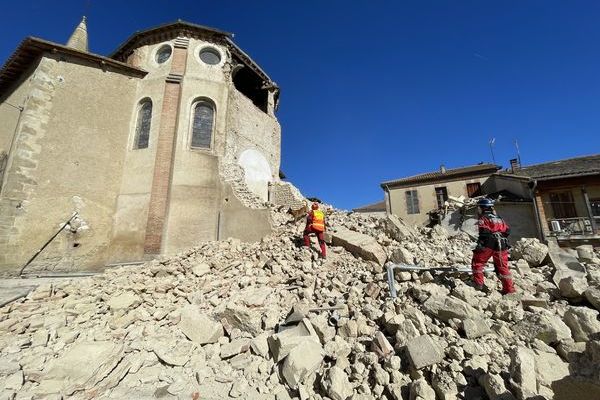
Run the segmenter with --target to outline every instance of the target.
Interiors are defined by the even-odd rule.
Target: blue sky
[[[495,138],[495,160],[504,167],[515,155],[514,140],[518,139],[523,162],[527,164],[600,152],[600,2],[594,1],[348,1],[125,1],[103,0],[55,1],[16,1],[3,8],[3,21],[0,25],[0,62],[4,62],[23,38],[30,35],[64,43],[83,15],[87,13],[91,52],[107,55],[135,31],[180,18],[235,33],[235,41],[267,71],[283,90],[278,117],[282,126],[282,170],[308,196],[314,196],[347,209],[382,199],[381,181],[437,169],[441,163],[450,168],[491,160],[488,140]]]

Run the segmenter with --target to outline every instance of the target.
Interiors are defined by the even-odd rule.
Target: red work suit
[[[496,273],[502,284],[502,294],[515,293],[513,281],[511,277],[511,273],[508,264],[508,236],[510,232],[510,228],[506,222],[492,211],[486,211],[480,216],[478,221],[479,235],[477,246],[473,252],[472,267],[474,283],[478,286],[483,286],[484,282],[484,267],[490,257],[493,257],[493,261]]]
[[[313,211],[310,211],[307,216],[307,220],[303,238],[304,240],[304,244],[306,247],[310,247],[310,239],[309,235],[312,233],[316,234],[320,246],[321,252],[321,257],[324,258],[326,257],[326,246],[324,238],[324,232],[320,230],[315,229],[313,225],[313,221],[314,217]]]

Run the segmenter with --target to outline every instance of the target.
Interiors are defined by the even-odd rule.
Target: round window
[[[167,61],[170,57],[172,53],[172,51],[171,46],[167,45],[163,45],[156,53],[155,59],[158,64],[161,64]]]
[[[210,65],[214,65],[218,64],[221,60],[221,56],[219,52],[215,49],[210,47],[206,47],[206,48],[201,49],[199,55],[201,60],[205,63]]]

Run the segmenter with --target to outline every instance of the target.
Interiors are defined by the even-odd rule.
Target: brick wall
[[[159,254],[161,251],[163,235],[167,214],[176,136],[178,121],[179,107],[181,95],[181,77],[185,72],[185,68],[187,56],[187,48],[175,47],[172,60],[171,71],[165,85],[162,107],[153,178],[144,246],[144,253],[149,254]]]

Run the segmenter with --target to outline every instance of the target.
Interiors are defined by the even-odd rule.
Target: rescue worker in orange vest
[[[484,289],[484,267],[490,257],[493,257],[493,261],[496,273],[502,284],[502,293],[503,295],[515,292],[514,286],[508,264],[508,237],[510,229],[507,223],[495,213],[493,206],[493,201],[487,198],[483,198],[478,201],[480,212],[478,223],[479,235],[477,245],[473,252],[472,267],[474,284],[479,289]]]
[[[304,244],[306,247],[310,247],[310,239],[309,235],[313,232],[317,236],[321,251],[321,256],[324,260],[326,257],[326,246],[324,238],[325,224],[325,216],[324,212],[319,209],[319,203],[313,202],[311,207],[312,209],[307,216],[307,220],[303,238],[304,240]]]

